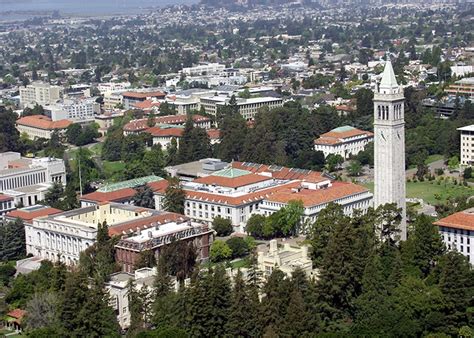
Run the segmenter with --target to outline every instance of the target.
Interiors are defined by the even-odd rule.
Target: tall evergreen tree
[[[136,193],[133,197],[133,201],[134,205],[139,206],[146,208],[155,209],[155,204],[153,191],[151,189],[148,185],[144,185],[144,186],[138,188]]]
[[[174,178],[169,179],[169,184],[165,191],[164,204],[164,208],[166,211],[184,214],[185,193],[180,184],[178,180]]]
[[[262,322],[264,331],[271,330],[278,332],[282,326],[285,318],[289,300],[291,286],[289,280],[285,278],[285,274],[277,268],[274,268],[263,288],[264,296],[262,300]]]
[[[19,217],[14,221],[7,222],[2,226],[0,226],[0,261],[7,261],[16,259],[20,259],[26,255],[26,250],[25,229],[23,221]]]

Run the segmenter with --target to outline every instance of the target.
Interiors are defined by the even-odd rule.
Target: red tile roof
[[[97,191],[84,195],[80,198],[81,200],[97,202],[117,202],[131,199],[136,194],[136,190],[129,188],[122,189],[110,192],[101,192]]]
[[[435,225],[452,228],[458,229],[469,230],[474,230],[474,208],[472,208],[467,210],[455,213],[451,215],[441,219],[433,224]]]
[[[169,183],[168,182],[167,180],[161,180],[159,181],[151,182],[147,184],[151,189],[154,192],[159,193],[163,193],[164,195],[166,188],[167,188]]]
[[[356,136],[360,136],[373,137],[373,133],[366,131],[361,130],[354,128],[355,129],[340,132],[336,131],[331,131],[321,135],[321,136],[313,142],[316,144],[327,144],[331,145],[338,144],[345,142],[347,138],[355,137]]]
[[[149,97],[165,98],[166,94],[160,91],[142,92],[136,92],[128,91],[126,92],[125,92],[121,95],[125,98],[126,97],[138,99],[145,99]]]
[[[153,128],[148,128],[145,132],[150,134],[154,137],[182,137],[184,130],[183,128],[169,128],[151,127]]]
[[[242,205],[247,203],[260,201],[269,196],[277,192],[282,189],[289,189],[294,188],[299,186],[301,184],[298,182],[291,182],[283,185],[260,190],[256,192],[251,193],[236,197],[215,194],[207,192],[196,191],[192,190],[185,190],[187,199],[204,201],[211,202],[218,204],[223,204],[227,205],[236,206]]]
[[[184,221],[188,220],[187,216],[175,213],[165,212],[161,214],[129,221],[124,223],[109,227],[108,232],[110,236],[134,233],[137,229],[141,230],[149,228],[157,225],[158,224],[163,224],[171,222]]]
[[[61,213],[64,211],[54,208],[48,207],[40,209],[29,211],[22,209],[17,209],[10,212],[4,216],[8,219],[14,219],[18,218],[22,219],[25,223],[30,224],[32,224],[32,220],[35,218],[47,216]]]
[[[142,110],[150,109],[154,107],[159,107],[161,103],[159,102],[154,102],[151,100],[144,100],[146,101],[137,102],[134,106],[139,109],[144,109]]]
[[[0,194],[0,202],[9,201],[13,201],[13,197],[8,196],[3,194]]]
[[[197,178],[192,182],[210,185],[220,186],[224,187],[235,188],[241,187],[257,183],[273,179],[266,176],[254,174],[249,174],[241,176],[232,178],[219,176],[213,176],[213,175],[205,177]]]
[[[317,176],[323,178],[321,173],[315,171],[292,168],[277,166],[272,166],[260,164],[249,163],[241,162],[237,162],[232,162],[232,167],[239,169],[250,171],[256,173],[260,173],[267,172],[271,173],[273,178],[277,179],[286,180],[295,180],[299,179],[301,180],[310,177],[314,180]]]
[[[52,121],[49,117],[41,115],[34,115],[30,116],[26,116],[21,118],[16,121],[17,124],[45,130],[62,129],[66,129],[72,122],[65,119],[56,121]]]
[[[314,190],[308,189],[301,189],[298,191],[294,191],[291,189],[283,189],[269,196],[266,200],[279,203],[287,203],[290,201],[295,200],[302,201],[305,207],[311,207],[336,201],[339,199],[368,191],[366,188],[352,183],[342,182],[333,182],[332,186],[326,189],[318,189]]]
[[[186,123],[188,116],[186,115],[170,115],[166,116],[159,116],[155,117],[155,125],[166,124],[170,124],[183,125]],[[147,118],[145,119],[141,119],[133,120],[128,123],[124,126],[124,131],[141,131],[145,130],[149,128],[147,124],[148,120]],[[207,117],[196,114],[191,117],[195,123],[207,122],[211,120]]]
[[[220,139],[220,130],[218,129],[209,129],[208,128],[207,133],[210,139]]]
[[[21,320],[25,315],[26,313],[26,311],[21,309],[15,309],[7,313],[7,316],[17,319]]]

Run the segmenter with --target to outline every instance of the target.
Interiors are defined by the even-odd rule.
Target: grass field
[[[102,163],[103,165],[103,169],[105,177],[108,182],[113,182],[117,181],[117,180],[122,173],[125,168],[125,163],[124,163],[120,161],[112,162],[108,161],[104,161]]]
[[[425,161],[423,162],[427,165],[428,165],[439,160],[443,160],[444,158],[444,156],[439,154],[432,154],[434,155],[429,155]],[[413,169],[416,168],[416,165],[411,165],[410,164],[409,169]]]
[[[424,202],[431,204],[436,204],[440,202],[444,202],[451,197],[464,196],[474,196],[474,188],[459,185],[455,185],[451,182],[448,183],[442,182],[439,186],[436,181],[425,181],[423,182],[407,182],[406,189],[407,187],[407,198],[420,198],[424,200]],[[371,183],[365,184],[366,187],[373,192],[374,185],[372,181]],[[435,199],[438,195],[439,200]]]

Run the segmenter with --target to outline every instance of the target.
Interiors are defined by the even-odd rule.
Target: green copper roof
[[[159,181],[163,180],[163,178],[157,176],[151,175],[152,176],[147,176],[130,180],[120,182],[106,185],[96,191],[103,192],[110,192],[122,189],[129,188],[133,188],[147,184],[147,183]]]
[[[217,176],[229,178],[234,178],[250,174],[252,173],[249,171],[238,169],[230,167],[230,168],[223,169],[214,173],[212,176]]]
[[[336,132],[346,132],[352,130],[356,129],[355,128],[351,126],[342,126],[337,128],[336,128],[331,131]]]

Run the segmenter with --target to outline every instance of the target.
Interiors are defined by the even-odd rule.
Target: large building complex
[[[474,164],[474,125],[470,125],[456,129],[460,132],[460,161],[461,165],[466,166],[470,166]]]
[[[302,201],[304,208],[304,220],[314,221],[319,213],[328,203],[333,202],[341,204],[348,215],[356,209],[366,210],[372,204],[372,194],[365,188],[352,183],[334,182],[318,173],[310,170],[297,169],[249,163],[235,162],[223,169],[213,171],[206,161],[200,164],[204,167],[196,174],[191,172],[186,175],[182,185],[186,193],[185,210],[185,215],[194,220],[210,224],[216,216],[229,219],[234,227],[235,231],[244,232],[246,223],[252,214],[256,213],[270,215],[286,205],[291,201]],[[156,191],[155,196],[155,207],[159,208],[163,204],[164,192]],[[197,174],[198,178],[190,180],[186,178]],[[180,176],[178,169],[172,173]],[[302,233],[307,229],[301,229]],[[191,171],[199,170],[195,168]]]
[[[66,173],[64,161],[62,159],[48,158],[37,158],[33,159],[27,158],[22,158],[19,153],[10,152],[0,153],[0,192],[13,198],[16,205],[30,206],[37,204],[37,202],[43,200],[46,192],[53,183],[59,183],[66,184]]]
[[[218,74],[224,71],[226,67],[224,64],[212,63],[205,63],[207,64],[202,64],[192,67],[186,67],[182,69],[182,73],[189,76],[202,75]]]
[[[451,215],[441,219],[434,224],[438,226],[441,237],[447,249],[459,252],[468,258],[470,263],[474,265],[474,248],[470,246],[474,243],[474,208],[472,208],[467,210],[455,213]]]
[[[176,238],[186,240],[198,237],[208,237],[199,242],[202,246],[196,246],[199,253],[199,258],[206,259],[212,232],[205,226],[190,222],[185,216],[168,212],[116,203],[100,203],[100,204],[33,219],[33,224],[25,224],[26,244],[27,253],[37,257],[54,261],[60,261],[72,266],[78,262],[80,253],[95,243],[99,224],[107,223],[109,235],[123,238],[121,243],[117,248],[117,261],[128,271],[134,271],[133,267],[139,253],[152,248],[156,249]],[[154,240],[152,246],[148,241]]]
[[[156,99],[165,99],[166,95],[166,94],[160,91],[126,91],[128,92],[123,92],[121,95],[123,99],[123,104],[125,109],[133,109],[137,103],[147,100],[155,98]]]
[[[331,154],[342,156],[345,160],[355,155],[364,150],[367,144],[373,141],[373,133],[360,130],[350,126],[344,126],[331,130],[331,131],[321,135],[318,139],[315,140],[315,151],[322,151],[326,157]]]
[[[42,106],[54,103],[61,98],[62,87],[56,86],[51,85],[47,83],[36,82],[20,88],[20,104],[24,107],[33,107],[37,104]]]
[[[375,176],[374,195],[375,207],[389,203],[396,203],[397,206],[402,209],[402,219],[400,225],[400,239],[405,240],[407,235],[406,220],[406,198],[405,157],[404,96],[402,87],[398,85],[390,59],[386,63],[381,82],[377,91],[374,96],[374,136],[375,140],[374,149],[374,160]]]

